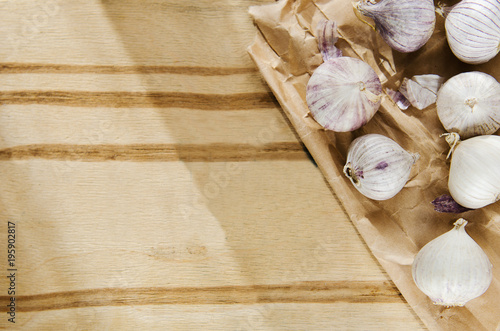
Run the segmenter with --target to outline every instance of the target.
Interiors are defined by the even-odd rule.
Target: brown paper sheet
[[[500,80],[500,56],[483,65],[472,66],[459,62],[450,51],[446,39],[443,18],[438,16],[434,35],[423,48],[414,53],[404,54],[392,51],[377,33],[354,16],[351,0],[282,0],[273,4],[250,7],[250,13],[259,31],[248,51],[302,140],[314,158],[334,192],[338,196],[352,221],[375,256],[390,276],[405,298],[430,330],[500,330],[500,324],[500,233],[500,203],[459,214],[445,214],[434,211],[431,201],[440,195],[448,193],[447,184],[449,165],[446,157],[449,147],[440,134],[445,132],[437,117],[435,104],[421,111],[413,107],[402,112],[386,95],[379,111],[367,125],[351,133],[336,133],[323,131],[312,118],[305,117],[308,111],[305,99],[306,85],[311,74],[322,62],[315,36],[317,23],[324,18],[336,20],[341,36],[337,44],[345,56],[357,57],[365,61],[376,70],[385,88],[397,89],[403,78],[421,74],[439,74],[446,79],[460,72],[475,70],[486,72]],[[469,221],[466,230],[485,251],[493,265],[494,280],[486,293],[462,307],[448,308],[435,305],[415,286],[411,274],[411,265],[418,250],[431,240],[452,228],[452,223],[461,216]],[[410,180],[402,191],[393,198],[385,201],[373,201],[362,196],[342,173],[349,144],[356,137],[368,133],[381,133],[393,139],[410,152],[419,152],[420,158],[413,168]]]

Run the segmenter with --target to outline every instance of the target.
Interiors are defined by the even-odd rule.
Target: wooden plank
[[[159,330],[225,330],[229,331],[272,330],[396,330],[425,330],[416,317],[402,305],[395,303],[381,303],[373,305],[338,302],[333,304],[282,304],[222,305],[209,306],[205,305],[132,306],[126,307],[95,307],[25,313],[20,313],[23,322],[20,326],[25,329],[46,330],[50,329],[79,330],[132,330],[136,329]]]
[[[106,92],[163,92],[167,91],[180,93],[188,91],[192,93],[203,94],[222,94],[226,95],[248,93],[269,93],[269,88],[265,85],[257,72],[247,73],[234,73],[230,70],[218,75],[218,68],[205,67],[201,68],[187,67],[189,70],[176,73],[147,73],[143,74],[139,72],[121,73],[116,74],[90,71],[69,73],[12,73],[0,71],[2,78],[0,85],[2,92],[28,91],[26,92],[41,91]],[[116,70],[122,70],[127,71],[128,66],[108,66]],[[207,71],[214,71],[212,76],[202,73],[196,73],[199,69]],[[84,68],[88,66],[78,66]]]
[[[198,1],[192,0],[179,2],[174,0],[122,1],[87,1],[83,3],[76,1],[45,0],[35,4],[28,0],[10,1],[3,6],[2,25],[6,42],[0,52],[0,57],[8,62],[25,63],[76,64],[89,65],[168,65],[198,67],[202,64],[207,67],[254,68],[245,49],[254,38],[255,29],[247,12],[249,6],[268,3],[273,1],[244,0],[232,1]]]
[[[103,144],[126,145],[139,144],[197,144],[201,145],[220,144],[242,144],[256,146],[272,143],[298,143],[296,136],[281,113],[277,109],[230,111],[208,111],[194,109],[156,108],[80,108],[45,105],[0,105],[0,126],[2,134],[0,138],[0,148],[5,148],[23,145],[46,144],[94,145]]]

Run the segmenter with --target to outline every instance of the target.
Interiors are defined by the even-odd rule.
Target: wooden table
[[[248,6],[270,4],[271,0],[172,1],[168,0],[78,1],[73,0],[1,1],[0,98],[0,220],[2,224],[0,293],[2,305],[0,328],[31,330],[419,330],[425,328],[369,251],[306,151],[246,52],[257,32],[248,14]],[[8,224],[15,225],[15,262],[10,267],[7,252]],[[7,306],[13,296],[16,300],[15,325],[8,321]],[[8,294],[10,269],[15,269],[14,295]]]

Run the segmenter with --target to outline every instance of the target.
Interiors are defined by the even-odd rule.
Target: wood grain
[[[286,119],[274,97],[261,78],[246,51],[257,31],[248,14],[249,6],[275,2],[271,0],[206,0],[42,1],[19,0],[0,3],[3,46],[0,53],[0,220],[17,222],[16,258],[18,263],[16,327],[29,330],[196,330],[346,330],[425,329],[366,247]],[[6,312],[7,277],[0,278],[0,311]],[[0,266],[5,264],[6,241],[0,241]],[[5,318],[0,318],[0,329],[12,328]]]
[[[23,63],[4,63],[0,65],[0,74],[37,74],[41,73],[48,74],[80,74],[84,73],[103,74],[176,74],[185,75],[208,76],[222,76],[253,73],[257,73],[256,67],[236,67],[232,68],[228,67],[207,67],[185,66],[162,66],[158,65],[154,66],[140,65],[131,66],[101,65],[81,65],[59,64]]]
[[[226,286],[199,288],[188,287],[180,288],[133,288],[123,289],[117,288],[95,289],[82,291],[60,292],[46,294],[26,296],[18,296],[21,312],[46,311],[46,310],[109,306],[152,305],[204,304],[213,305],[272,303],[316,303],[329,304],[337,302],[366,303],[401,303],[402,299],[396,288],[389,282],[382,283],[372,282],[303,282],[296,284],[268,285]],[[6,305],[1,311],[7,312]],[[5,297],[0,297],[0,299],[8,299]]]
[[[107,145],[67,145],[45,144],[19,146],[0,150],[0,161],[11,160],[24,160],[37,158],[51,160],[95,162],[104,161],[133,161],[137,162],[146,161],[171,162],[175,161],[194,162],[219,162],[242,161],[273,160],[304,160],[308,157],[304,150],[303,145],[297,142],[293,143],[280,143],[279,142],[256,146],[237,144],[215,144],[209,145],[183,144],[172,145],[164,144]]]
[[[73,91],[9,91],[0,93],[0,103],[5,104],[17,104],[21,105],[32,104],[57,105],[61,106],[82,107],[125,107],[129,108],[134,107],[164,107],[198,109],[207,110],[231,110],[264,109],[274,107],[278,104],[271,93],[245,93],[225,95],[226,94],[210,94],[210,95],[185,92],[95,92]]]

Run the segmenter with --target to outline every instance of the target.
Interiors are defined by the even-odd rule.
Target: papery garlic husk
[[[339,34],[337,25],[336,21],[323,19],[318,22],[316,31],[317,35],[318,47],[322,56],[324,62],[333,59],[337,58],[342,56],[342,51],[338,48],[335,45],[339,38]]]
[[[474,209],[481,208],[500,200],[500,136],[492,135],[477,136],[461,141],[457,133],[446,134],[446,141],[450,144],[452,156],[448,182],[448,187],[450,194],[457,203],[464,207]]]
[[[413,106],[420,110],[422,110],[435,103],[437,98],[438,91],[443,83],[444,78],[438,75],[430,74],[426,74],[424,75],[415,75],[410,79],[404,78],[399,90]]]
[[[454,228],[426,244],[417,254],[412,265],[412,276],[417,287],[431,299],[434,304],[446,306],[463,306],[469,301],[482,295],[488,288],[492,280],[492,265],[483,249],[468,235],[464,228],[468,221],[461,218],[454,223]]]
[[[381,83],[375,71],[366,63],[358,59],[349,57],[340,57],[326,61],[320,65],[313,73],[307,85],[306,98],[309,109],[314,119],[325,129],[340,132],[352,131],[359,128],[368,122],[378,110],[381,104],[382,90]]]
[[[484,63],[496,56],[500,48],[500,3],[496,0],[463,0],[455,5],[450,12],[446,15],[445,26],[448,44],[457,58],[466,63],[473,64],[477,64]]]
[[[474,136],[493,134],[500,128],[500,83],[493,77],[485,73],[476,71],[471,71],[458,74],[447,80],[441,87],[438,92],[436,104],[438,116],[445,129],[449,132],[456,132],[464,139]]]
[[[405,110],[408,109],[411,104],[411,102],[399,91],[395,91],[389,88],[386,88],[385,91],[386,93],[389,97],[401,110]]]
[[[412,166],[418,159],[420,155],[409,153],[393,140],[380,134],[367,134],[357,138],[349,146],[346,164],[343,169],[344,174],[348,177],[356,189],[366,197],[376,200],[386,200],[391,198],[401,191],[409,179]]]
[[[381,0],[377,2],[373,0],[362,0],[356,3],[355,8],[362,14],[374,20],[376,29],[391,48],[400,52],[412,52],[417,50],[423,46],[430,38],[434,30],[436,17],[434,3],[432,0]]]
[[[409,79],[405,77],[399,88],[399,91],[395,91],[388,88],[385,89],[386,93],[395,104],[402,110],[406,110],[411,105],[417,109],[422,110],[435,103],[437,98],[437,94],[439,89],[444,82],[444,78],[438,75],[432,74],[426,74],[422,75],[416,75]]]

